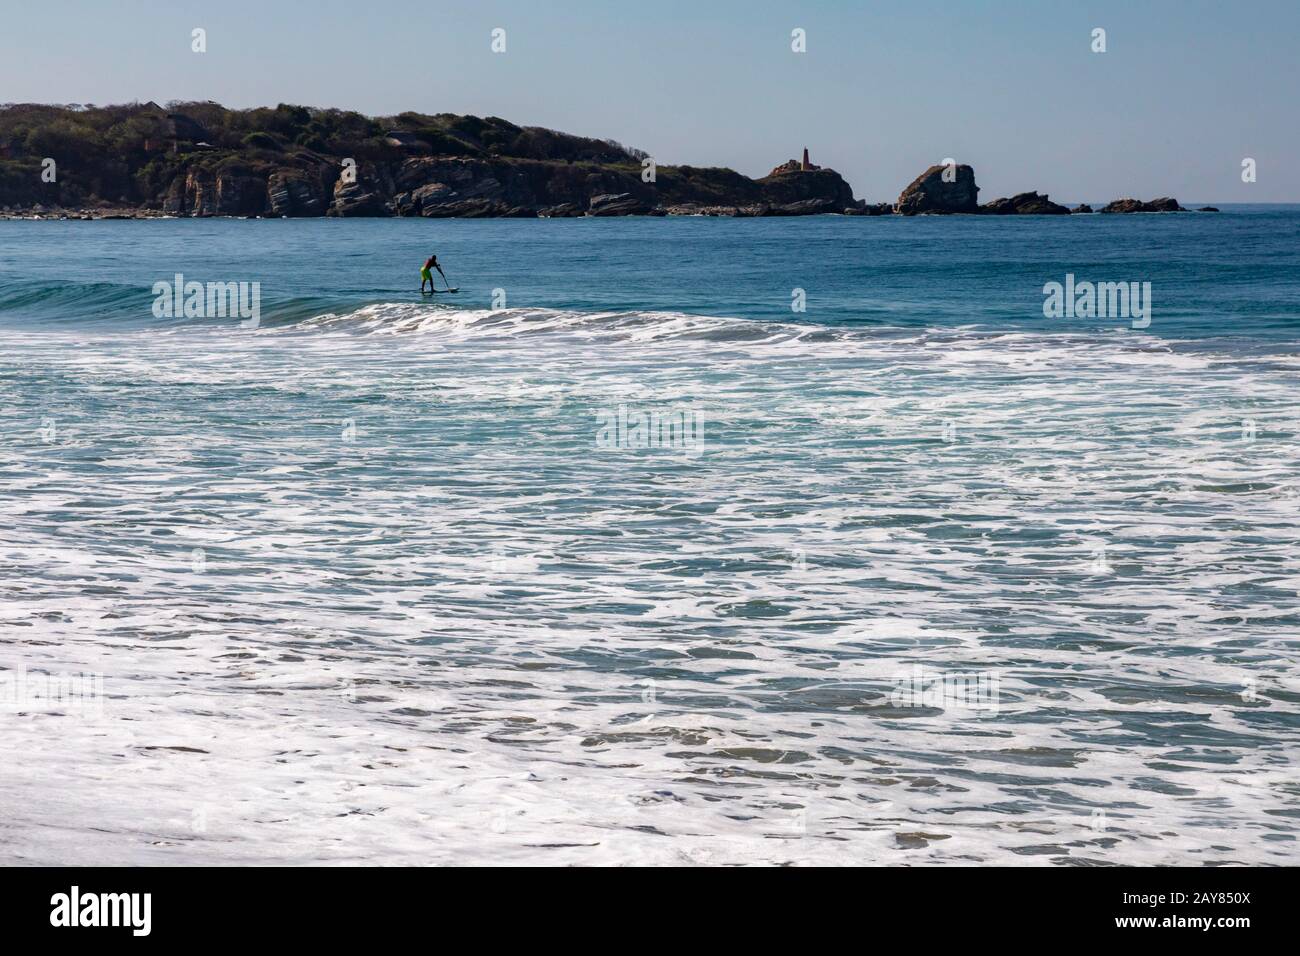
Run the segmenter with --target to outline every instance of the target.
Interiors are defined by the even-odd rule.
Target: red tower
[[[801,167],[801,171],[808,171],[810,167],[809,155],[807,147],[804,146]]]

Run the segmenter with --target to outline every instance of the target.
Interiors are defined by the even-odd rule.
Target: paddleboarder
[[[446,277],[438,262],[435,254],[431,254],[421,268],[420,272],[421,280],[421,294],[425,293],[425,283],[427,282],[429,286],[429,293],[431,294],[436,291],[432,280],[431,269],[436,269],[443,278],[445,284],[449,287]]]

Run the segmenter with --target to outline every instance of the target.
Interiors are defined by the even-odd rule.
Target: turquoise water
[[[10,674],[102,674],[103,697],[93,709],[0,703],[0,855],[11,862],[1100,863],[1296,863],[1300,497],[1300,207],[1226,207],[1221,215],[934,218],[0,222],[0,667]],[[1151,283],[1151,321],[1043,318],[1043,285],[1077,280]],[[228,316],[155,317],[153,284],[186,280],[261,284],[256,328]],[[620,416],[689,424],[646,446],[602,426]],[[419,297],[418,265],[436,251],[459,295]]]
[[[419,289],[418,267],[435,250],[459,293],[457,307],[491,308],[493,289],[505,289],[507,306],[588,311],[660,311],[837,326],[919,327],[976,325],[1047,332],[1110,331],[1115,322],[1044,324],[1042,285],[1073,271],[1080,280],[1153,282],[1158,321],[1152,333],[1165,336],[1295,339],[1300,311],[1300,206],[1226,206],[1222,214],[1048,217],[811,218],[798,221],[705,218],[445,221],[371,220],[0,222],[0,316],[8,320],[136,324],[148,320],[152,283],[178,272],[198,281],[260,281],[269,322],[365,306]],[[806,312],[791,312],[791,292],[806,290]]]

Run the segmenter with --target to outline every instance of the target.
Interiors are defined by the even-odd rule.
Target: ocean
[[[7,864],[1297,864],[1300,730],[1300,206],[1224,206],[1221,214],[753,219],[0,221],[0,860]],[[1044,315],[1050,286],[1122,283],[1134,313]],[[246,314],[172,308],[187,282],[244,284]],[[459,294],[421,297],[418,268],[434,252]]]

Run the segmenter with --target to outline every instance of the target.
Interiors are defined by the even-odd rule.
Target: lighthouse
[[[801,166],[800,167],[801,171],[809,171],[811,167],[810,164],[808,148],[804,146],[803,150]]]

